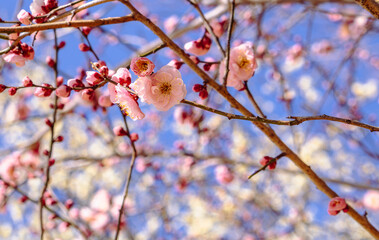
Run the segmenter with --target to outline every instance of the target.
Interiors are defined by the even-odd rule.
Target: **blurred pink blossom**
[[[371,190],[369,191],[367,191],[363,197],[363,200],[362,200],[365,207],[370,208],[370,209],[378,211],[379,209],[379,191]]]
[[[211,47],[212,41],[208,36],[208,34],[204,34],[203,38],[193,41],[188,42],[184,45],[184,49],[189,53],[197,56],[201,56],[207,53]]]
[[[215,176],[217,181],[221,184],[227,184],[233,181],[234,177],[230,170],[224,165],[220,165],[215,168]]]

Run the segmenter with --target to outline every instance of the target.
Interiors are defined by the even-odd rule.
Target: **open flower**
[[[345,199],[338,197],[336,197],[330,200],[328,208],[328,213],[331,215],[337,215],[342,209],[343,211],[347,210],[347,205]]]
[[[257,66],[257,65],[253,50],[253,45],[250,41],[245,43],[231,49],[230,54],[229,68],[229,72],[227,80],[227,86],[236,88],[238,90],[244,89],[244,81],[248,81],[253,75]],[[223,60],[220,65],[220,80],[222,83],[225,74],[225,70],[226,60]]]
[[[171,66],[164,66],[157,72],[151,76],[137,79],[137,81],[130,85],[132,89],[136,91],[137,95],[141,98],[141,100],[149,104],[153,104],[158,110],[162,111],[166,111],[172,107],[180,102],[185,97],[187,92],[186,87],[182,80],[180,72],[175,68]]]
[[[154,63],[147,58],[143,57],[135,57],[137,58],[133,58],[131,64],[131,69],[137,76],[142,77],[150,75],[153,71],[155,66]]]
[[[145,116],[143,112],[141,110],[136,99],[135,98],[127,89],[119,84],[116,86],[110,83],[109,82],[108,87],[110,95],[110,99],[113,103],[118,104],[123,112],[134,120],[140,120],[144,118]]]

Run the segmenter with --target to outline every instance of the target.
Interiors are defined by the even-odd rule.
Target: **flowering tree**
[[[311,239],[378,239],[379,214],[379,168],[378,85],[379,56],[378,33],[379,3],[374,0],[305,1],[289,0],[165,0],[160,1],[96,0],[89,1],[36,0],[32,1],[5,1],[0,23],[1,65],[0,99],[1,103],[0,218],[0,235],[2,239]]]

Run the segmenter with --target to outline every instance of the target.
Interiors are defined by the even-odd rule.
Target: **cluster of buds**
[[[35,59],[34,58],[34,55],[35,53],[33,48],[25,43],[21,43],[17,45],[17,46],[7,53],[8,54],[3,55],[3,59],[7,62],[16,64],[16,66],[20,67],[24,66],[26,61]]]
[[[209,33],[205,33],[202,38],[194,41],[188,42],[184,45],[184,47],[187,52],[197,56],[201,56],[207,53],[209,50],[211,46],[212,42],[211,38],[207,35],[209,35]]]
[[[204,99],[208,98],[208,93],[206,85],[196,84],[192,88],[194,92],[198,92],[199,93],[199,97],[204,100]]]

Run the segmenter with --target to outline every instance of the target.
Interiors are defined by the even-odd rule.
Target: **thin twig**
[[[267,163],[259,169],[257,170],[248,177],[248,179],[250,179],[254,176],[260,172],[265,170],[269,165],[277,161],[281,158],[285,156],[286,154],[287,153],[282,153],[280,154],[274,158],[273,158]]]
[[[266,118],[258,117],[260,116],[249,117],[241,115],[238,115],[221,111],[216,109],[211,108],[207,106],[190,101],[184,99],[180,102],[186,104],[220,115],[226,117],[230,120],[233,119],[245,120],[255,122],[259,122],[276,125],[285,125],[290,126],[299,125],[304,122],[308,121],[319,120],[324,120],[336,122],[340,122],[346,124],[355,126],[367,129],[373,132],[379,131],[379,127],[374,126],[359,122],[359,121],[341,118],[330,116],[329,115],[309,116],[300,117],[296,116],[292,116],[286,117],[293,120],[275,120]]]
[[[47,164],[45,172],[46,178],[40,198],[40,208],[39,212],[40,224],[40,239],[43,240],[44,233],[43,212],[43,208],[45,204],[44,197],[44,195],[47,189],[50,179],[50,170],[52,165],[50,164],[50,160],[52,156],[53,149],[55,140],[54,139],[54,127],[56,122],[58,107],[58,96],[55,96],[54,103],[53,119],[50,126],[51,130],[50,143],[49,151],[47,160]],[[59,50],[58,45],[58,41],[56,31],[54,28],[54,33],[55,55],[55,62],[54,66],[55,78],[55,83],[58,76],[58,54]]]
[[[224,58],[226,57],[226,54],[222,46],[221,45],[219,38],[216,36],[209,22],[206,18],[201,9],[197,0],[194,0],[197,2],[193,2],[192,0],[187,0],[198,12],[200,16],[204,23],[205,27],[207,30],[211,35],[213,39],[216,43],[218,47]]]
[[[230,16],[228,25],[227,36],[226,58],[225,69],[225,74],[223,78],[223,87],[226,88],[228,75],[229,73],[230,51],[231,44],[232,32],[234,21],[234,20],[235,0],[231,0],[230,7]]]
[[[247,81],[244,81],[245,91],[248,96],[249,99],[253,105],[254,108],[257,113],[260,117],[266,118],[266,116],[261,109],[255,100],[248,86],[248,85]]]
[[[122,114],[125,127],[126,129],[128,139],[129,138],[131,146],[132,146],[132,156],[128,174],[126,182],[126,184],[120,209],[119,212],[117,227],[116,233],[114,239],[117,240],[119,235],[121,224],[122,218],[124,211],[124,205],[126,198],[127,198],[130,184],[133,170],[135,162],[135,160],[137,156],[137,151],[133,140],[131,139],[130,132],[127,122],[126,117],[122,112],[120,108],[121,115]]]

